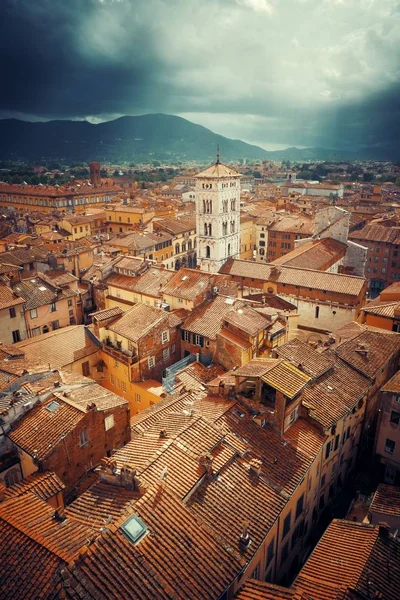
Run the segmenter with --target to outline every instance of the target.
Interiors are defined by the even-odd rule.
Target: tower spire
[[[216,164],[219,164],[220,162],[219,146],[219,144],[217,144],[217,152],[216,157],[217,161],[216,159]]]

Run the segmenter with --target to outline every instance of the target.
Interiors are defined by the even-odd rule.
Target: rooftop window
[[[59,407],[60,406],[58,402],[57,401],[53,401],[46,407],[48,411],[52,412],[56,411]]]
[[[139,542],[146,534],[148,530],[146,526],[142,520],[136,515],[131,515],[121,526],[121,528],[126,537],[130,540],[135,544]]]

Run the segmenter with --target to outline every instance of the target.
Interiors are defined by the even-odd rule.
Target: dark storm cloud
[[[220,133],[268,146],[288,145],[359,146],[393,143],[399,135],[400,26],[397,0],[210,0],[39,0],[3,0],[0,4],[0,49],[2,92],[0,96],[0,116],[24,115],[42,118],[112,118],[119,115],[158,112],[181,114]]]

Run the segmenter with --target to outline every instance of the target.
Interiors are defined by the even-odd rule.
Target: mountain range
[[[280,151],[267,151],[257,146],[219,135],[204,127],[177,116],[162,114],[149,114],[140,116],[126,116],[110,121],[94,124],[87,121],[58,120],[45,122],[31,122],[14,119],[0,120],[0,160],[20,160],[40,162],[45,160],[86,161],[96,160],[105,163],[117,163],[123,161],[139,163],[157,160],[165,162],[184,161],[196,161],[205,162],[212,161],[219,146],[222,160],[231,161],[240,159],[305,161],[310,160],[353,160],[357,158],[368,158],[349,152],[319,148],[311,148],[299,149],[295,147]]]

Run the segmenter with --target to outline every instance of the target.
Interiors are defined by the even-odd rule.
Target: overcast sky
[[[400,0],[0,0],[0,118],[13,116],[26,119],[70,118],[107,120],[122,115],[162,112],[180,115],[224,135],[258,144],[268,149],[301,146],[348,147],[393,144],[400,138]]]

